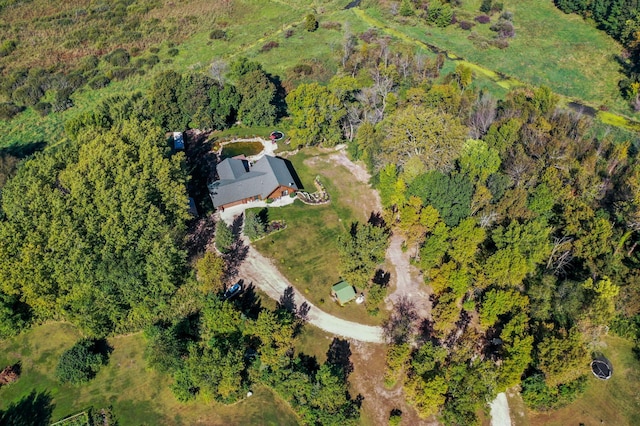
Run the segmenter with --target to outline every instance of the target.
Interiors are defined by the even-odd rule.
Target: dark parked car
[[[232,298],[239,294],[242,290],[242,280],[240,280],[232,286],[227,289],[224,294],[224,299],[227,300]]]

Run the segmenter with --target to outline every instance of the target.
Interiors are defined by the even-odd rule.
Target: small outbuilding
[[[345,281],[342,281],[332,286],[331,295],[336,298],[339,304],[343,305],[356,298],[356,293],[354,287]]]

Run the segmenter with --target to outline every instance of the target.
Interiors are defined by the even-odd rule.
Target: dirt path
[[[395,233],[391,238],[389,246],[386,253],[387,264],[391,266],[396,272],[391,275],[395,277],[396,290],[385,299],[389,308],[398,301],[401,297],[406,296],[415,303],[416,309],[421,319],[430,319],[430,315],[432,304],[429,298],[429,293],[417,268],[410,264],[410,259],[409,252],[402,249],[403,238]]]
[[[364,342],[375,343],[383,343],[382,331],[381,327],[368,326],[341,319],[328,314],[309,302],[294,286],[295,303],[299,306],[306,302],[310,308],[308,315],[309,323],[331,334]],[[270,259],[263,256],[254,248],[250,246],[246,257],[239,269],[239,276],[262,290],[271,298],[279,300],[287,288],[291,285],[288,281],[277,269]]]

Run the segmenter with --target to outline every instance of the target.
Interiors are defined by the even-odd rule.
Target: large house
[[[253,201],[262,200],[277,199],[295,193],[299,189],[284,159],[271,156],[264,156],[253,164],[242,158],[229,158],[224,160],[217,165],[218,180],[209,185],[209,191],[214,207],[223,210],[228,207]]]

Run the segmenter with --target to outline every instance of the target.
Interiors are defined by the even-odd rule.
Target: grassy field
[[[603,340],[606,345],[600,350],[612,363],[614,371],[611,379],[604,381],[596,379],[593,375],[589,374],[587,390],[583,396],[568,406],[550,413],[537,413],[529,411],[526,417],[523,416],[516,426],[532,425],[530,426],[582,424],[586,426],[604,425],[629,426],[640,424],[640,362],[632,351],[632,342],[613,336],[609,336]]]
[[[550,1],[523,0],[505,3],[505,9],[513,12],[517,36],[509,41],[510,46],[504,50],[493,47],[482,49],[467,38],[472,32],[462,30],[455,25],[444,28],[428,27],[417,18],[409,19],[403,24],[393,20],[385,12],[375,9],[366,9],[367,14],[384,22],[388,27],[409,37],[450,52],[454,56],[460,57],[493,71],[503,73],[527,84],[549,86],[556,92],[570,98],[582,99],[594,107],[605,105],[614,111],[629,115],[633,115],[627,104],[620,95],[617,84],[621,77],[615,56],[621,53],[621,46],[603,32],[596,29],[576,15],[568,15],[561,12]],[[458,20],[472,20],[477,16],[481,0],[463,1],[463,11],[457,14]],[[477,24],[472,30],[482,37],[491,38],[494,33],[489,30],[490,24]],[[492,22],[499,16],[493,15]],[[483,73],[476,70],[477,75]],[[511,86],[518,83],[514,81]]]
[[[272,258],[283,274],[318,307],[333,315],[355,321],[372,324],[380,324],[382,317],[372,318],[367,314],[364,306],[352,303],[343,308],[330,300],[330,286],[339,281],[337,243],[337,236],[347,231],[352,221],[365,222],[373,209],[371,188],[355,180],[351,172],[344,167],[332,164],[331,153],[323,153],[317,149],[307,149],[290,158],[306,190],[312,193],[316,190],[312,180],[318,175],[333,200],[327,205],[309,206],[297,201],[291,206],[269,209],[269,220],[286,220],[287,229],[255,242],[255,247],[268,257]]]
[[[268,389],[256,386],[252,397],[230,406],[201,401],[185,404],[178,403],[169,390],[170,378],[163,374],[147,370],[143,359],[144,339],[140,333],[112,338],[108,342],[114,349],[108,365],[101,369],[94,380],[83,386],[60,385],[54,378],[54,373],[60,354],[71,346],[80,336],[77,330],[70,325],[61,323],[50,323],[35,328],[13,339],[0,342],[0,365],[5,366],[20,361],[22,366],[22,375],[16,383],[0,388],[0,411],[34,391],[48,393],[53,399],[52,422],[92,407],[97,408],[112,406],[120,425],[190,425],[194,424],[213,425],[297,425],[297,418],[290,408]]]

